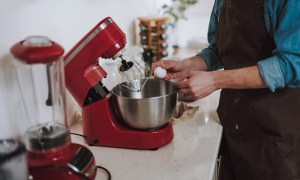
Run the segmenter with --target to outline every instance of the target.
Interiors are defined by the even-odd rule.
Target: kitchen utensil
[[[168,56],[168,40],[169,38],[167,33],[168,25],[170,19],[166,16],[146,16],[144,17],[140,17],[138,18],[139,24],[139,41],[144,50],[147,51],[151,50],[154,56],[152,58],[152,62],[156,62],[161,59],[167,56]]]
[[[137,84],[141,87],[147,81],[142,91],[136,92],[126,89],[122,88],[122,83],[113,88],[112,92],[114,95],[114,102],[120,117],[128,126],[135,129],[144,130],[153,130],[158,129],[164,126],[168,123],[172,116],[176,108],[177,96],[178,89],[173,82],[164,80],[156,79],[149,79],[148,81],[144,79],[145,80],[135,80],[131,83]]]
[[[107,17],[99,23],[90,31],[66,54],[64,63],[65,63],[66,86],[79,105],[82,107],[82,118],[83,134],[88,137],[97,141],[97,143],[91,145],[103,146],[138,149],[153,149],[161,147],[172,141],[174,135],[172,126],[169,124],[161,128],[154,131],[144,131],[136,130],[127,126],[117,115],[117,111],[114,107],[113,102],[113,95],[101,81],[108,75],[98,62],[98,58],[110,59],[109,58],[115,59],[121,56],[125,52],[126,36],[113,20],[111,17]],[[91,144],[91,142],[86,141],[87,143]]]
[[[99,65],[107,72],[109,72],[106,77],[102,79],[102,83],[110,90],[118,84],[122,83],[123,82],[128,82],[133,80],[137,80],[144,79],[148,77],[146,74],[146,65],[147,65],[142,56],[143,50],[141,47],[137,46],[131,46],[133,47],[126,48],[126,49],[120,58],[116,58],[115,60],[105,59],[100,58],[99,61]],[[136,89],[134,85],[129,84],[128,87],[134,91],[138,91],[141,89]],[[121,61],[126,61],[125,65],[130,67],[128,68],[124,67],[124,66]]]
[[[27,163],[25,153],[25,148],[24,144],[14,139],[0,139],[0,179],[3,180],[27,180],[28,178],[28,174]]]
[[[128,62],[121,57],[122,61],[121,60],[122,64],[118,69],[119,72],[118,75],[119,82],[122,83],[122,88],[126,88],[131,91],[136,92],[140,92],[146,83],[147,81],[148,80],[144,81],[144,83],[141,87],[138,83],[134,83],[137,82],[133,80],[139,80],[145,78],[145,74],[143,69],[139,63],[134,60],[132,61],[128,61]],[[148,79],[147,77],[146,79]]]
[[[56,43],[43,36],[31,36],[15,45],[10,49],[15,58],[15,64],[18,81],[25,110],[29,121],[27,130],[25,134],[25,141],[27,152],[27,157],[29,168],[29,172],[33,179],[39,179],[48,180],[56,179],[77,180],[85,178],[94,179],[96,174],[95,167],[95,160],[91,152],[85,147],[81,145],[72,143],[70,137],[69,130],[66,124],[65,101],[64,71],[63,64],[63,59],[62,55],[64,52],[63,48]]]

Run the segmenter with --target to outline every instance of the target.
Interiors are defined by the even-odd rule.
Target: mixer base
[[[101,146],[122,148],[135,149],[143,149],[147,150],[156,149],[164,146],[170,143],[173,139],[174,135],[173,128],[171,124],[169,124],[162,128],[157,130],[150,131],[146,131],[136,130],[129,128],[119,121],[114,111],[111,95],[108,95],[107,97],[97,102],[85,107],[83,107],[82,111],[83,119],[82,123],[83,129],[83,134],[88,137],[92,139],[98,140],[98,144],[93,144],[91,145]]]

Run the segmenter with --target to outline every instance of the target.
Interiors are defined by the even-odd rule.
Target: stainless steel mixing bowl
[[[132,91],[131,89],[127,88],[128,82],[122,82],[124,83],[119,84],[113,88],[112,92],[114,95],[114,103],[117,110],[118,114],[123,121],[130,127],[135,129],[144,130],[150,130],[157,129],[167,124],[171,118],[175,110],[177,102],[177,95],[178,89],[173,82],[159,79],[148,79],[141,91]],[[129,82],[131,84],[137,87],[142,87],[145,81],[145,79],[141,80],[134,80]]]

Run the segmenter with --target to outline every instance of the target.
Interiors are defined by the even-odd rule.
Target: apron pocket
[[[257,118],[263,116],[264,118],[263,114],[255,112],[253,106],[253,104],[250,104],[251,108],[252,118],[251,117],[253,127],[255,127],[257,131],[264,140],[269,146],[273,148],[277,151],[279,150],[279,148],[275,141],[271,140],[270,136],[269,138],[267,134],[267,132],[266,134],[264,129],[265,128],[263,128],[258,125],[264,123],[261,121],[265,121],[265,119],[263,118]],[[258,121],[259,123],[256,122]]]
[[[288,180],[300,177],[300,140],[297,134],[299,134],[299,131],[294,132],[294,128],[287,128],[288,123],[292,126],[298,126],[297,123],[299,119],[291,117],[287,120],[281,116],[271,111],[279,111],[283,114],[288,113],[288,107],[279,107],[281,108],[274,107],[275,102],[271,101],[273,102],[269,102],[269,105],[265,104],[263,105],[268,107],[268,108],[263,107],[263,106],[260,102],[252,106],[253,114],[253,124],[257,129],[261,136],[267,144],[277,150],[277,162],[274,166],[274,172],[276,179]],[[294,123],[292,125],[292,119],[294,119]]]
[[[236,175],[237,179],[250,180],[259,180],[274,179],[274,170],[278,161],[278,151],[276,147],[264,134],[256,124],[253,117],[253,107],[250,101],[245,97],[231,93],[222,93],[220,99],[220,104],[217,111],[224,129],[224,132],[234,171]]]

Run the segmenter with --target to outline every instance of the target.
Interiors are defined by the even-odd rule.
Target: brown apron
[[[217,110],[224,129],[223,137],[220,152],[222,156],[222,162],[220,172],[220,180],[291,180],[300,179],[300,88],[286,88],[277,90],[273,94],[268,88],[264,89],[250,89],[246,90],[230,89],[223,89],[221,93],[219,106]],[[217,43],[221,60],[226,70],[252,66],[256,64],[260,60],[272,56],[272,50],[276,48],[273,40],[267,32],[264,20],[263,5],[263,0],[224,0],[222,12],[219,22],[218,35],[218,39]]]

